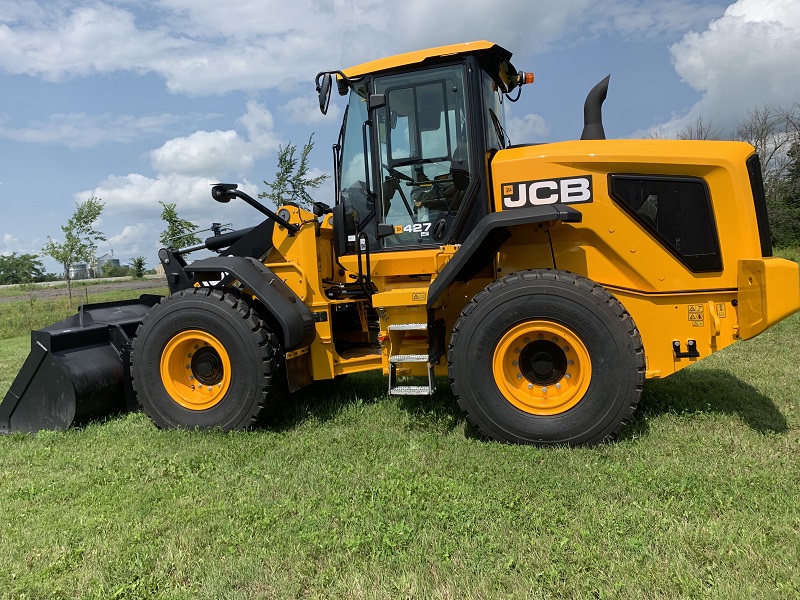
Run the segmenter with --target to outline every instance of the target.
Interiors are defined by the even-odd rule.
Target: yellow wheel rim
[[[513,405],[524,412],[535,415],[556,415],[565,412],[578,404],[587,392],[591,380],[592,368],[588,351],[579,337],[568,328],[550,321],[529,321],[515,326],[504,334],[495,348],[492,365],[494,379],[501,393]]]
[[[174,401],[185,408],[198,411],[209,409],[218,404],[228,391],[231,379],[231,365],[229,357],[224,347],[215,336],[200,330],[188,330],[177,334],[168,341],[161,355],[160,368],[162,381],[167,392]]]

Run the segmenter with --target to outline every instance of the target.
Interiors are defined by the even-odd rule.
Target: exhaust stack
[[[602,105],[606,98],[610,79],[609,75],[593,87],[587,96],[584,106],[584,126],[580,140],[597,140],[606,139],[604,129],[602,123]]]

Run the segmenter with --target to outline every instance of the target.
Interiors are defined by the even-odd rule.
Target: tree
[[[307,190],[318,188],[330,175],[324,174],[314,177],[308,176],[308,156],[314,146],[312,133],[303,148],[299,158],[295,156],[297,148],[295,144],[290,143],[285,147],[279,147],[278,158],[278,169],[274,181],[270,182],[264,180],[264,184],[268,187],[270,191],[259,193],[258,198],[267,198],[273,202],[276,207],[292,202],[308,209],[313,203],[313,199]]]
[[[800,103],[787,108],[764,105],[749,110],[746,117],[737,124],[736,137],[753,145],[760,157],[773,244],[779,247],[800,245]]]
[[[104,205],[99,198],[92,196],[87,200],[76,205],[76,209],[65,225],[60,226],[66,239],[62,242],[56,242],[49,235],[45,245],[42,250],[43,254],[51,257],[63,266],[68,287],[69,307],[72,311],[72,291],[70,270],[77,262],[89,262],[93,261],[98,241],[106,241],[103,233],[93,228],[103,209]]]
[[[130,268],[128,266],[118,265],[114,265],[107,263],[102,266],[101,273],[102,277],[107,277],[111,278],[116,277],[121,277],[128,276],[130,272]]]
[[[770,214],[770,226],[773,244],[779,247],[794,246],[800,246],[800,141],[795,141],[788,150],[786,167],[784,175],[776,178],[767,197]]]
[[[143,278],[145,273],[145,257],[141,256],[130,259],[131,269],[133,273],[133,277],[139,279]]]
[[[29,254],[22,254],[17,256],[15,252],[8,256],[0,256],[0,285],[17,284],[29,283],[35,281],[41,280],[45,278],[44,267],[43,263],[39,260],[37,255]]]
[[[747,115],[736,124],[736,139],[752,144],[759,155],[761,162],[763,179],[768,186],[773,183],[775,178],[783,175],[787,165],[787,157],[786,150],[791,145],[790,124],[790,113],[784,109],[766,105],[749,109]]]
[[[677,133],[678,140],[719,140],[723,135],[723,131],[714,125],[712,121],[705,123],[701,114],[694,122],[689,124]]]
[[[198,243],[202,240],[193,232],[199,227],[191,221],[183,219],[178,216],[175,203],[166,203],[159,201],[163,208],[161,214],[162,220],[166,223],[167,227],[161,234],[159,240],[163,247],[169,247],[176,248],[193,245]]]

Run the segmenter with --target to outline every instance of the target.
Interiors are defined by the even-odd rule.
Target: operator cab
[[[350,94],[336,152],[337,205],[334,211],[334,230],[338,230],[337,254],[347,254],[359,251],[404,250],[462,243],[479,219],[489,212],[486,177],[486,156],[507,145],[502,108],[503,95],[527,80],[508,63],[510,52],[488,42],[472,42],[402,55],[370,63],[336,73],[340,94]],[[317,78],[321,109],[326,112],[329,99],[331,73],[321,73]]]

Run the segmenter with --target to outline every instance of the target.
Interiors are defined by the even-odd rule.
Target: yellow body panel
[[[593,183],[593,202],[574,205],[582,214],[582,222],[520,228],[498,254],[497,267],[503,274],[533,267],[555,267],[585,276],[609,288],[630,312],[642,335],[647,359],[647,376],[663,377],[742,338],[752,337],[800,308],[798,264],[778,258],[762,259],[755,210],[744,161],[754,152],[751,145],[735,142],[640,140],[593,140],[564,142],[498,151],[492,162],[495,211],[502,210],[503,187],[518,181],[566,178],[590,175]],[[718,271],[692,272],[610,196],[608,174],[676,175],[702,178],[708,184],[719,238],[723,269]],[[671,345],[677,341],[684,352],[689,339],[696,342],[699,358],[676,358]]]
[[[467,282],[455,282],[436,305],[435,317],[445,321],[448,334],[464,306],[488,283],[507,274],[531,268],[556,268],[576,273],[607,287],[626,308],[640,331],[645,348],[647,377],[664,377],[739,340],[752,337],[800,308],[800,282],[797,263],[775,258],[762,258],[754,204],[744,163],[754,150],[744,143],[647,140],[596,140],[564,142],[497,151],[491,162],[494,211],[502,210],[503,185],[521,181],[591,175],[593,184],[593,201],[575,206],[583,215],[580,223],[556,222],[516,226],[498,253],[493,264]],[[377,291],[369,300],[334,300],[326,296],[325,286],[353,283],[358,275],[358,258],[354,255],[335,257],[332,248],[332,220],[329,214],[317,225],[309,212],[286,206],[291,222],[302,224],[299,232],[291,237],[282,227],[275,227],[274,248],[264,262],[320,317],[316,325],[317,335],[310,347],[312,379],[327,379],[342,374],[380,368],[387,373],[389,355],[423,353],[426,345],[413,334],[390,333],[389,324],[427,323],[427,305],[429,287],[460,246],[371,253],[370,279]],[[719,239],[723,269],[709,272],[693,272],[609,196],[609,173],[690,176],[704,179],[709,188]],[[337,352],[332,322],[339,305],[356,305],[364,328],[350,334],[353,339],[369,340],[366,310],[378,310],[380,350]],[[425,375],[425,365],[407,365],[400,374]],[[698,357],[678,357],[675,352],[686,353],[691,342]],[[446,360],[435,366],[437,375],[447,374]]]
[[[354,78],[366,74],[375,73],[401,67],[417,64],[429,59],[454,55],[472,53],[493,48],[495,44],[483,40],[449,45],[400,54],[372,61],[342,70],[348,78]]]
[[[786,317],[794,313],[800,304],[800,284],[795,284],[798,280],[798,263],[777,258],[740,260],[738,265],[739,297],[738,313],[739,317],[739,334],[742,339],[749,339]]]

